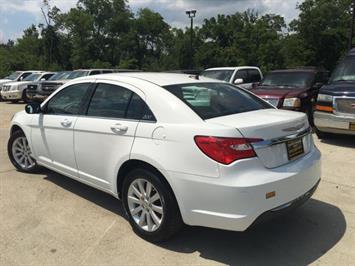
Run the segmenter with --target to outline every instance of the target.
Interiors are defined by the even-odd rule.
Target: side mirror
[[[41,78],[40,81],[46,81],[46,79],[45,78]]]
[[[25,110],[27,114],[37,114],[42,112],[41,107],[39,103],[33,102],[35,103],[30,103],[25,106]]]
[[[241,78],[239,78],[235,80],[234,83],[235,84],[239,85],[237,84],[243,84],[244,82],[245,81]]]

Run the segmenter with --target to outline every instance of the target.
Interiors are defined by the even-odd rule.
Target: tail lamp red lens
[[[206,136],[195,136],[194,140],[197,145],[202,152],[212,159],[220,163],[228,165],[237,160],[242,159],[254,157],[256,156],[255,152],[251,144],[257,142],[263,141],[262,139],[244,138],[229,138]]]

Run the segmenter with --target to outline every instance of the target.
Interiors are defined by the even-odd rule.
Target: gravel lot
[[[24,174],[16,171],[7,158],[6,148],[8,137],[9,123],[13,114],[24,108],[24,104],[13,104],[0,102],[0,265],[91,265],[143,264],[147,265],[164,264],[239,264],[286,265],[325,264],[344,265],[355,264],[355,137],[341,137],[328,141],[319,141],[316,136],[314,138],[323,155],[323,179],[316,193],[310,201],[290,215],[253,228],[245,232],[230,232],[197,227],[188,227],[174,239],[160,245],[153,245],[142,240],[133,233],[123,214],[121,203],[112,197],[68,178],[47,170],[40,174]]]

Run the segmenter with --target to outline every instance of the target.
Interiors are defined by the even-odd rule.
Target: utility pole
[[[355,0],[353,0],[352,5],[352,14],[351,29],[350,36],[349,45],[349,49],[352,49],[353,47],[353,37],[354,31],[355,15]]]
[[[192,69],[193,63],[193,20],[196,16],[196,10],[187,10],[186,13],[190,19],[191,20],[190,33],[190,65],[189,63],[190,69]]]

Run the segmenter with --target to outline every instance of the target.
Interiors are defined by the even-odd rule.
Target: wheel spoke
[[[160,206],[159,206],[152,204],[152,209],[154,212],[158,212],[159,214],[163,214],[163,208]]]
[[[138,207],[132,210],[131,211],[131,215],[133,216],[137,214],[143,210],[142,206],[138,206]]]
[[[141,214],[141,216],[140,216],[138,224],[142,227],[144,225],[146,213],[144,210]]]
[[[149,197],[150,197],[151,192],[152,188],[152,184],[149,182],[147,182],[146,187],[146,196]]]
[[[160,197],[158,193],[156,192],[150,199],[150,203],[153,203],[159,199],[160,199]]]
[[[160,225],[160,220],[157,216],[153,211],[148,212],[150,213],[150,215],[152,218],[155,224],[158,226]]]
[[[138,189],[137,189],[135,185],[132,185],[132,189],[135,195],[140,198],[142,195]]]
[[[147,219],[148,231],[152,231],[153,227],[153,224],[152,219],[150,213],[145,214],[147,215]]]
[[[132,202],[140,205],[141,204],[140,200],[136,198],[133,196],[128,196],[128,200]]]
[[[35,164],[34,163],[33,158],[32,160],[31,156],[29,156],[27,157],[30,164],[31,165]]]
[[[145,195],[145,192],[144,187],[142,183],[144,181],[141,180],[139,180],[137,181],[139,189],[142,195]]]

